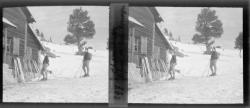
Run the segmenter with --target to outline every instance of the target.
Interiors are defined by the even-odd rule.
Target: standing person
[[[46,55],[43,61],[43,64],[41,72],[43,76],[42,80],[47,80],[48,75],[47,74],[47,68],[49,65],[49,60],[48,55]]]
[[[209,76],[215,76],[216,75],[217,67],[217,61],[219,57],[219,54],[216,50],[214,46],[212,49],[212,51],[210,61],[210,67],[212,74]]]
[[[84,51],[83,62],[83,66],[82,67],[84,72],[84,76],[79,76],[82,77],[88,77],[89,75],[89,69],[90,71],[89,67],[89,63],[92,57],[92,54],[88,52],[89,47],[88,49],[87,47],[85,53]]]
[[[173,54],[171,59],[170,62],[170,69],[169,70],[170,76],[169,80],[175,79],[175,67],[177,64],[176,56],[177,55]]]

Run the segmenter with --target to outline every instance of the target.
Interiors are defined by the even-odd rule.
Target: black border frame
[[[242,107],[249,106],[249,51],[249,1],[247,0],[52,0],[1,0],[0,2],[1,12],[2,14],[2,8],[5,7],[31,6],[68,6],[72,5],[76,6],[80,5],[85,6],[83,5],[100,6],[108,6],[113,3],[128,3],[130,7],[131,6],[153,6],[186,7],[239,7],[243,8],[243,33],[244,39],[243,44],[244,56],[243,54],[244,60],[243,58],[244,82],[243,80],[244,88],[244,104],[129,104],[129,107],[162,107],[166,106],[173,107]],[[81,104],[77,103],[77,104],[72,103],[68,104],[64,104],[60,103],[59,106],[62,107],[66,107],[69,105],[89,106],[93,106],[93,104],[87,103]],[[22,107],[27,107],[27,104],[34,105],[34,103],[21,104],[17,103],[12,104],[6,103],[1,103],[4,105],[13,106],[17,106],[22,105]],[[43,103],[38,103],[38,107],[43,106],[47,106]],[[57,107],[56,103],[50,104],[52,103],[46,103],[48,105],[55,106]],[[94,106],[104,105],[105,106],[109,104],[99,103],[101,104],[95,105],[94,103]],[[122,66],[122,63],[118,65]],[[2,93],[1,95],[1,101],[2,99]],[[113,43],[108,43],[111,44]]]

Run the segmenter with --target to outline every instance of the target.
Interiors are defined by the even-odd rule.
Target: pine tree
[[[200,14],[198,14],[196,25],[196,30],[198,33],[199,34],[195,34],[192,40],[197,42],[194,43],[204,43],[206,45],[206,49],[205,53],[208,54],[212,53],[211,52],[211,47],[212,43],[208,41],[210,41],[213,38],[220,38],[223,33],[223,29],[221,20],[218,19],[218,16],[216,16],[216,11],[209,8],[203,8]]]
[[[93,21],[92,21],[88,15],[88,11],[84,11],[80,8],[76,8],[78,9],[74,9],[73,12],[69,17],[68,28],[68,33],[69,31],[72,35],[72,36],[76,38],[76,42],[78,47],[78,51],[77,54],[81,54],[82,53],[81,46],[82,43],[79,43],[83,40],[88,39],[92,39],[95,33],[95,25]]]

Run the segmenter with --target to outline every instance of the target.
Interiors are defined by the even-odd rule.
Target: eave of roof
[[[130,22],[132,22],[140,26],[144,27],[144,25],[134,18],[130,16],[128,18]]]
[[[31,23],[35,22],[35,20],[30,12],[27,7],[21,7],[22,10],[27,17],[28,18],[28,22]]]
[[[149,7],[150,10],[153,14],[156,22],[162,22],[163,20],[155,7]]]
[[[37,40],[39,44],[42,49],[42,50],[46,50],[45,49],[43,45],[36,35],[33,29],[29,24],[28,27],[31,31],[33,37],[34,36],[36,40]]]
[[[6,18],[2,17],[2,19],[3,23],[4,23],[11,27],[16,28],[17,28],[17,26],[11,22]]]
[[[159,25],[155,24],[156,28],[156,32],[157,31],[161,34],[159,34],[162,38],[164,42],[165,42],[169,45],[170,49],[172,49],[173,51],[174,48],[170,41],[166,38],[162,32],[159,27]]]

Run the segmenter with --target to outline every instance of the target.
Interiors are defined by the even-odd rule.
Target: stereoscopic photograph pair
[[[124,90],[126,98],[126,103],[169,104],[244,104],[243,77],[243,60],[245,56],[245,49],[243,52],[243,37],[248,37],[243,32],[243,7],[186,7],[164,6],[126,6],[120,31],[112,32],[115,17],[112,12],[114,8],[107,6],[95,6],[77,5],[63,6],[36,6],[2,7],[2,41],[3,45],[2,78],[3,79],[2,98],[3,103],[109,103],[111,94],[116,89],[116,76],[119,70],[113,69],[115,65],[120,59],[117,60],[114,51],[123,50],[127,53],[125,66],[127,71],[121,75],[127,75],[121,84],[127,84]],[[115,38],[124,36],[124,41],[127,46],[120,47],[118,42]],[[116,94],[112,94],[115,98]]]

